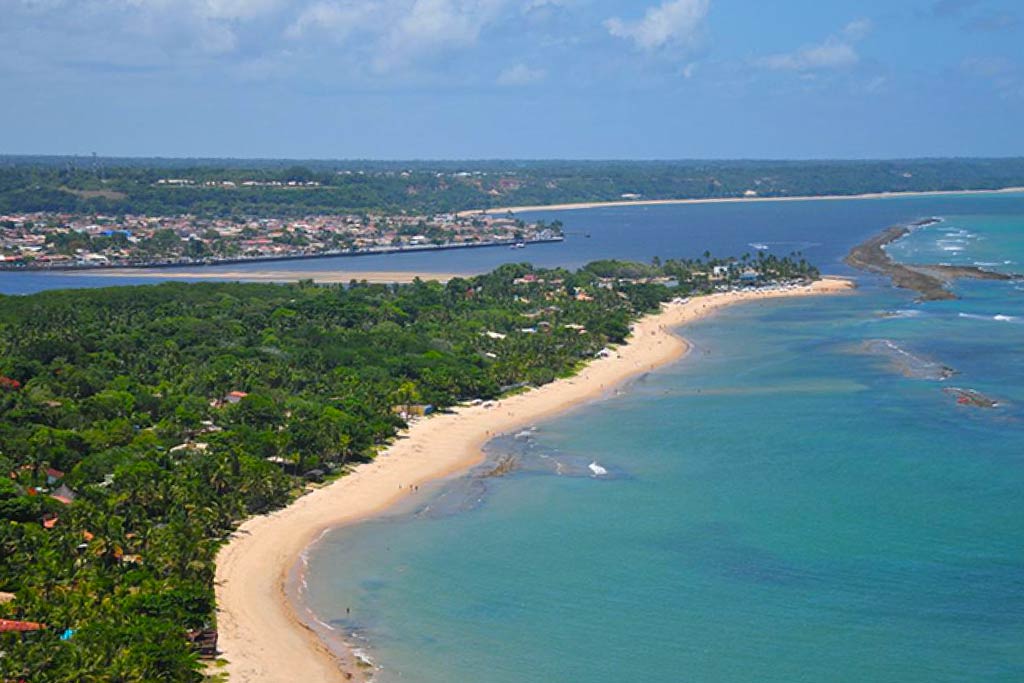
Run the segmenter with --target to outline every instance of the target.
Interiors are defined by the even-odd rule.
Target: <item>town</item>
[[[521,248],[531,243],[562,241],[561,223],[527,223],[508,214],[465,216],[453,214],[422,215],[354,214],[309,216],[300,219],[282,218],[202,218],[192,215],[160,216],[124,215],[82,215],[51,212],[0,215],[0,270],[46,270],[211,264],[258,260],[272,260],[490,246]]]

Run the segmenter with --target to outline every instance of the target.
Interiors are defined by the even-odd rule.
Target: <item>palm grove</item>
[[[203,677],[195,636],[214,628],[213,561],[218,546],[242,519],[286,504],[314,479],[342,473],[347,464],[368,459],[404,426],[402,411],[417,403],[445,408],[468,399],[494,397],[524,385],[537,385],[571,373],[606,346],[626,340],[632,319],[673,297],[706,291],[716,285],[706,275],[717,265],[737,266],[737,261],[700,260],[645,264],[605,261],[575,272],[510,265],[479,277],[396,286],[360,284],[339,286],[202,283],[48,292],[26,297],[0,297],[0,473],[0,591],[15,597],[0,603],[0,618],[38,623],[34,633],[0,633],[0,679],[44,681],[200,681]],[[817,270],[802,261],[761,256],[741,263],[769,280],[817,277]]]

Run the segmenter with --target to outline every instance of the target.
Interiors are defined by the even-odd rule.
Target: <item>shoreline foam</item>
[[[690,345],[671,330],[731,304],[783,297],[835,294],[853,289],[851,281],[828,277],[805,287],[787,290],[730,292],[665,305],[660,313],[647,315],[636,323],[628,343],[616,349],[610,356],[591,361],[578,374],[487,405],[464,407],[417,422],[373,461],[356,467],[352,473],[301,498],[284,509],[245,521],[218,554],[215,583],[218,609],[219,644],[231,683],[365,680],[364,669],[356,664],[358,654],[350,649],[347,656],[337,656],[297,614],[298,606],[289,601],[288,582],[307,548],[326,530],[360,522],[415,494],[411,487],[467,470],[483,459],[482,445],[494,437],[523,427],[595,398],[629,378],[680,358]]]

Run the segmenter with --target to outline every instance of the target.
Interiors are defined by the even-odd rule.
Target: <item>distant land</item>
[[[536,207],[579,203],[703,199],[842,196],[884,193],[991,190],[1024,186],[1024,157],[998,158],[788,161],[774,160],[680,161],[374,161],[194,159],[21,156],[0,156],[0,213],[57,212],[87,214],[220,217],[292,217],[365,212],[429,214],[520,206]]]

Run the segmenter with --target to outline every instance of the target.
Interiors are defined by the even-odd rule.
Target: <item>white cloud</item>
[[[476,45],[482,31],[497,21],[510,5],[510,0],[320,0],[305,8],[285,31],[287,38],[298,39],[317,32],[326,35],[339,42],[354,41],[354,35],[359,37],[357,48],[373,55],[370,60],[378,71],[388,71],[408,64],[417,58]]]
[[[854,44],[867,36],[872,29],[872,22],[867,19],[859,19],[849,23],[837,34],[829,36],[821,43],[805,46],[793,52],[776,54],[763,57],[754,62],[759,66],[774,70],[788,70],[804,72],[823,69],[842,69],[854,66],[861,60]]]
[[[709,9],[709,0],[665,0],[660,6],[647,8],[643,18],[636,21],[625,21],[617,17],[606,20],[604,25],[611,35],[632,41],[636,46],[644,50],[654,50],[665,46],[676,44],[692,48],[698,40]]]
[[[299,39],[311,33],[323,32],[338,42],[344,42],[354,30],[363,28],[374,20],[375,16],[380,13],[380,6],[375,2],[348,3],[320,1],[312,4],[305,8],[285,31],[286,36],[293,39]]]
[[[850,22],[842,29],[842,35],[847,39],[853,41],[859,41],[867,37],[871,32],[873,28],[873,22],[867,18],[862,18]]]
[[[512,86],[516,86],[527,85],[541,81],[547,76],[545,69],[533,68],[521,63],[504,69],[499,75],[496,81],[499,85]]]
[[[859,60],[859,56],[853,47],[849,44],[833,38],[829,38],[822,44],[804,47],[795,52],[767,56],[757,61],[760,65],[770,69],[783,70],[796,70],[800,71],[827,68],[840,68],[855,65]]]

